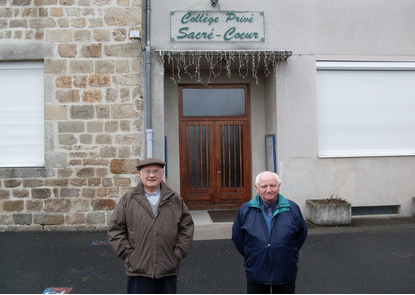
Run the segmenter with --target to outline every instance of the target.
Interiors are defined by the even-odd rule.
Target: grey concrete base
[[[415,197],[413,197],[412,200],[412,204],[411,208],[412,216],[415,217]]]
[[[315,201],[317,200],[306,200],[306,216],[308,220],[314,224],[319,225],[327,225],[331,226],[338,225],[351,225],[351,203],[331,204],[321,204]]]

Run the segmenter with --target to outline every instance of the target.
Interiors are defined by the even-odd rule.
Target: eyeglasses
[[[148,170],[144,170],[140,171],[140,173],[147,176],[151,174],[153,174],[157,176],[163,173],[165,171],[161,170],[157,170],[159,169],[154,170],[146,169]]]

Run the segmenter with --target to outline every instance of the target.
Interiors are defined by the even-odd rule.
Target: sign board
[[[265,42],[264,11],[246,11],[242,12],[238,11],[170,11],[170,34],[171,42]]]

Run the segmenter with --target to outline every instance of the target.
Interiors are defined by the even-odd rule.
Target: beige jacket
[[[133,190],[124,195],[116,205],[108,229],[108,236],[110,244],[118,256],[125,261],[126,273],[130,276],[142,276],[156,278],[178,274],[180,260],[185,257],[191,247],[194,231],[194,224],[191,216],[182,198],[162,181],[161,186],[161,194],[157,216],[154,215],[141,183]]]

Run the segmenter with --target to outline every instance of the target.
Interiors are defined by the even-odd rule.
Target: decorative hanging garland
[[[171,78],[175,83],[180,83],[182,76],[182,72],[193,78],[197,78],[199,83],[206,85],[210,83],[212,76],[216,77],[220,75],[222,71],[226,71],[228,77],[231,77],[231,65],[238,59],[239,63],[238,68],[239,75],[244,79],[248,76],[250,68],[253,77],[258,85],[258,70],[262,63],[264,69],[264,73],[267,77],[273,72],[276,76],[278,64],[285,61],[292,55],[291,51],[239,51],[187,51],[171,50],[169,51],[155,51],[159,58],[162,65],[163,71],[165,71],[164,63],[170,64],[172,73]],[[201,70],[201,64],[208,63],[209,75],[207,83],[202,81]]]

